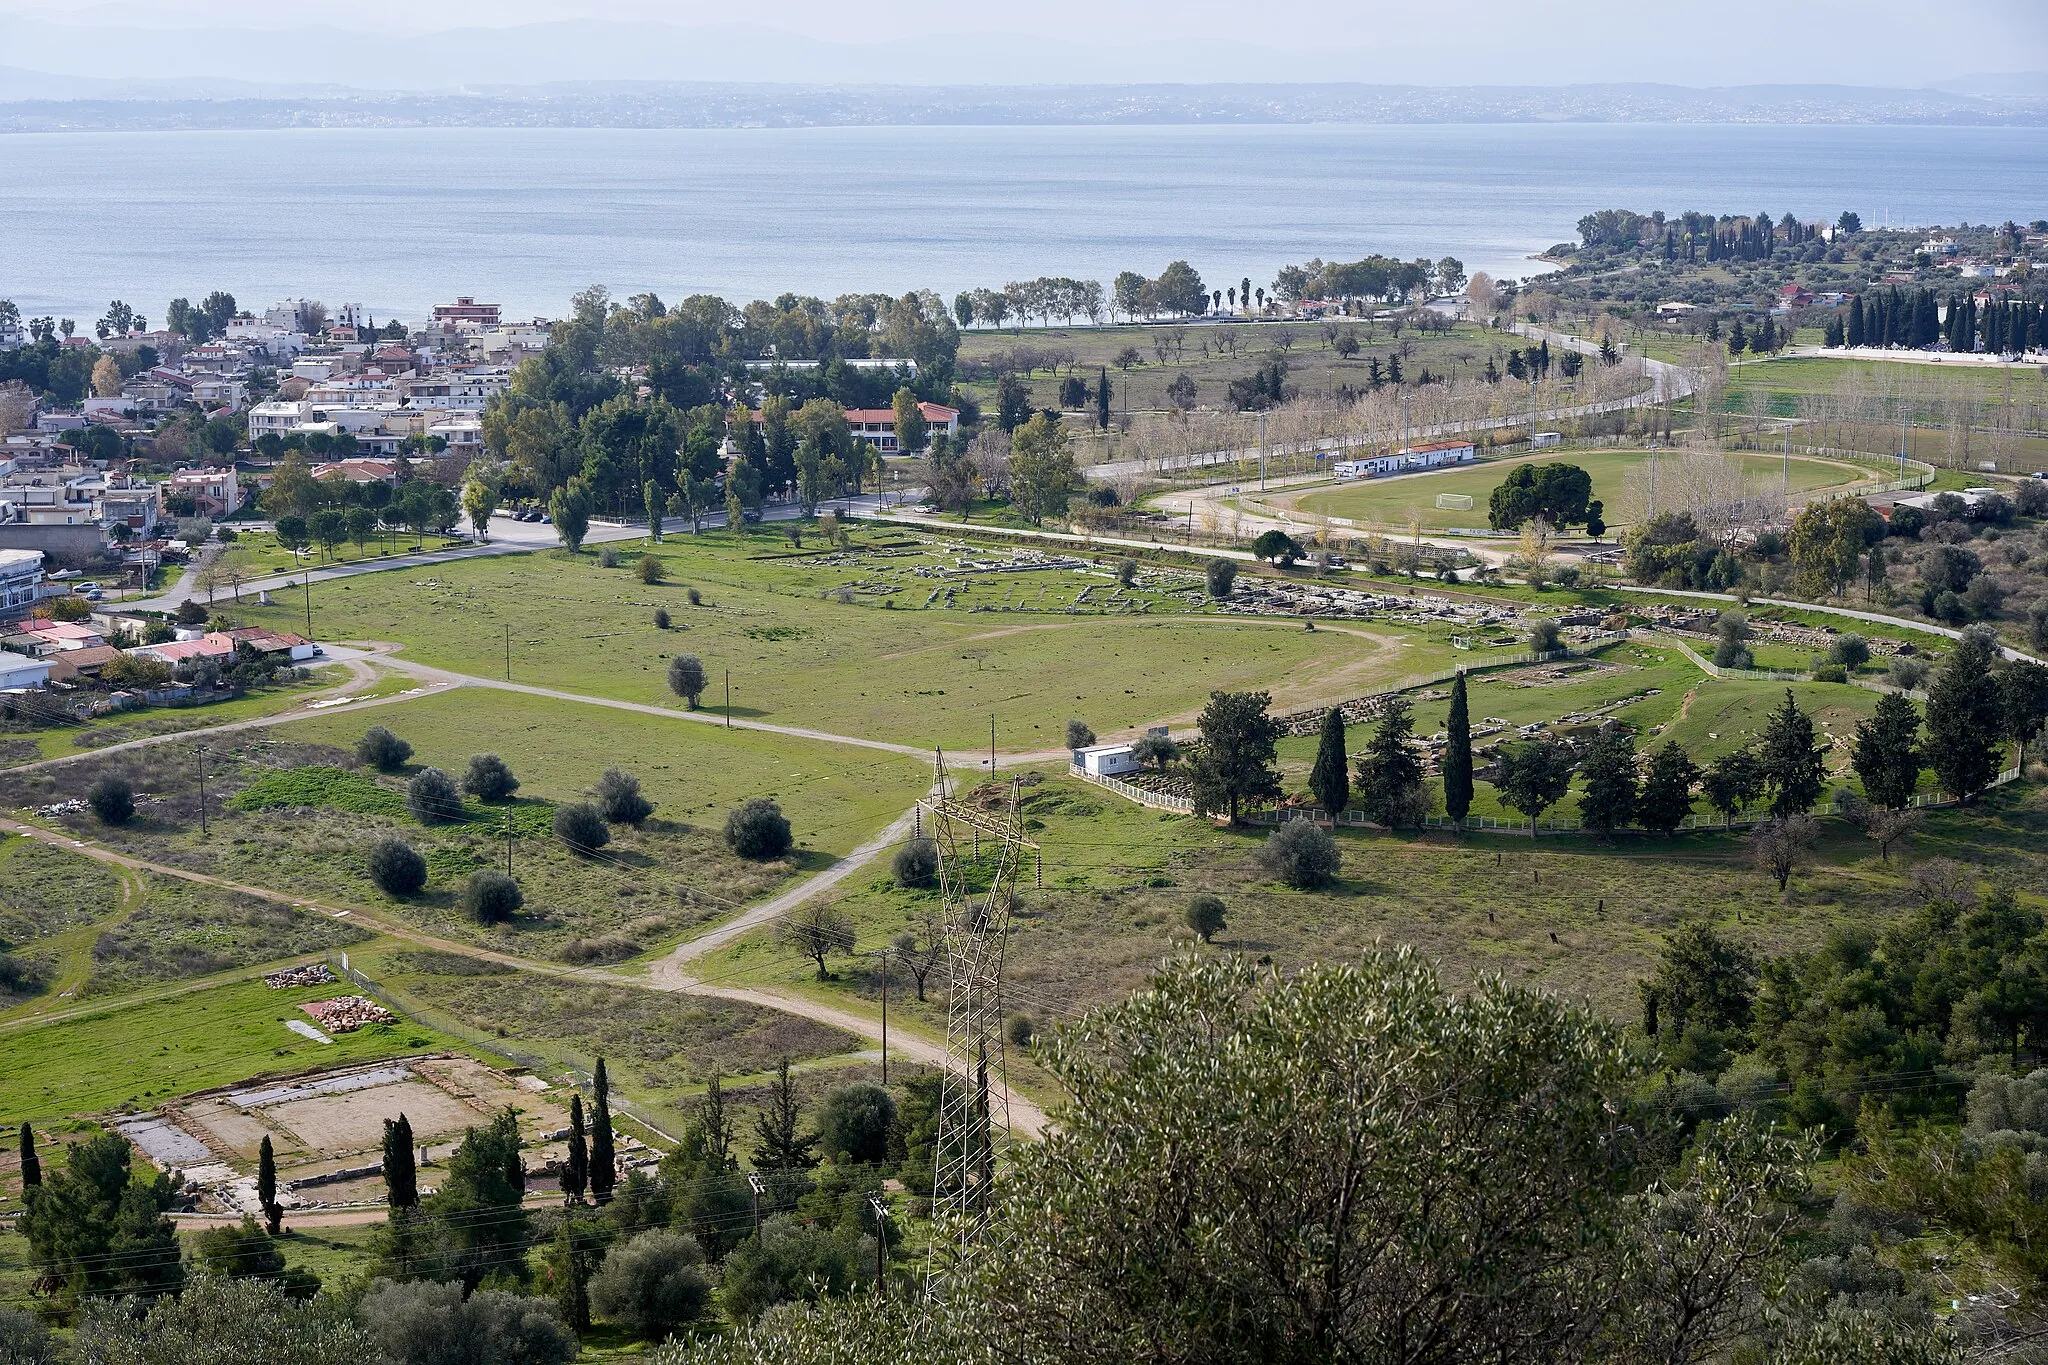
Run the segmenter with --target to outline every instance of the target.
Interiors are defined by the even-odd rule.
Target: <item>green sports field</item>
[[[1418,517],[1424,529],[1444,530],[1453,527],[1486,528],[1488,498],[1515,466],[1525,463],[1567,462],[1586,470],[1593,480],[1593,497],[1605,502],[1610,518],[1620,513],[1625,472],[1650,461],[1651,451],[1567,451],[1530,460],[1511,458],[1425,474],[1369,480],[1268,501],[1320,515],[1385,526],[1404,527]],[[1794,456],[1790,463],[1791,491],[1796,494],[1816,489],[1848,485],[1872,476],[1856,465],[1840,461]],[[1747,475],[1778,477],[1785,469],[1781,456],[1758,453],[1740,456]],[[1471,509],[1439,509],[1436,499],[1445,493],[1473,498]]]

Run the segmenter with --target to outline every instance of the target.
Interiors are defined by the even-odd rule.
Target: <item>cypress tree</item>
[[[384,1125],[383,1170],[389,1205],[393,1210],[413,1208],[418,1202],[416,1152],[408,1119],[403,1113],[395,1120],[386,1120]]]
[[[1317,754],[1309,779],[1310,788],[1322,809],[1330,815],[1333,824],[1349,805],[1350,791],[1344,718],[1340,709],[1332,706],[1324,715]]]
[[[571,1098],[568,1152],[560,1177],[560,1183],[565,1195],[565,1204],[579,1206],[583,1204],[588,1182],[588,1157],[584,1113],[581,1096],[576,1094]]]
[[[1847,327],[1847,344],[1851,347],[1859,347],[1865,344],[1865,319],[1862,295],[1852,296]]]
[[[1110,417],[1111,385],[1107,377],[1106,365],[1099,369],[1097,392],[1097,413],[1099,429],[1105,430],[1109,427]]]
[[[1466,674],[1460,670],[1452,681],[1447,724],[1447,743],[1442,765],[1442,777],[1446,812],[1454,822],[1462,823],[1469,811],[1473,794],[1473,767]]]
[[[41,1164],[35,1147],[33,1131],[29,1123],[23,1121],[19,1130],[19,1148],[21,1179],[24,1191],[41,1185]]]
[[[258,1170],[256,1184],[259,1203],[264,1213],[270,1235],[277,1236],[281,1231],[282,1208],[277,1201],[277,1179],[274,1153],[271,1138],[265,1134],[260,1145]]]
[[[609,1203],[615,1183],[616,1172],[613,1135],[610,1116],[608,1075],[604,1058],[597,1059],[593,1080],[594,1096],[591,1125],[588,1182],[595,1200],[600,1206]]]

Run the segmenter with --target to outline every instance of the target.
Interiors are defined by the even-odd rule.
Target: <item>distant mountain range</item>
[[[1329,84],[987,86],[674,82],[577,82],[522,86],[482,82],[450,91],[374,91],[202,78],[179,81],[137,81],[61,76],[0,67],[0,131],[322,127],[777,127],[927,125],[1652,122],[1665,123],[2048,125],[2048,97],[1814,85],[1773,85],[1707,89],[1647,84],[1510,87]]]

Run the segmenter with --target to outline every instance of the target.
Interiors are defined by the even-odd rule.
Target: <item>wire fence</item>
[[[1182,813],[1192,813],[1194,804],[1192,798],[1143,788],[1108,775],[1092,773],[1078,764],[1069,766],[1071,774],[1143,806]]]

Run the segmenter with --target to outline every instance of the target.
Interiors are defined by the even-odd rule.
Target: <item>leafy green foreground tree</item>
[[[774,1316],[721,1342],[657,1351],[656,1365],[836,1365],[877,1360],[1083,1365],[1124,1361],[1433,1362],[1502,1365],[1569,1360],[1631,1365],[1712,1360],[1737,1345],[1771,1365],[1794,1362],[1835,1303],[1827,1294],[1779,1322],[1764,1312],[1789,1266],[1786,1231],[1803,1194],[1812,1145],[1736,1119],[1699,1132],[1681,1160],[1662,1106],[1642,1104],[1642,1061],[1615,1026],[1576,1005],[1489,979],[1458,996],[1413,951],[1397,949],[1285,976],[1242,960],[1179,960],[1136,995],[1057,1032],[1035,1054],[1074,1097],[1046,1142],[1018,1151],[978,1261],[957,1271],[935,1303],[900,1306],[872,1296]],[[1843,1325],[1831,1359],[1879,1362],[1870,1322]],[[1905,1360],[1947,1359],[1925,1323]]]

